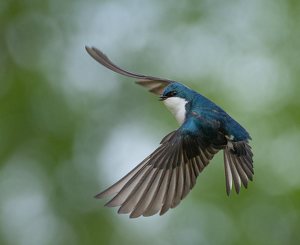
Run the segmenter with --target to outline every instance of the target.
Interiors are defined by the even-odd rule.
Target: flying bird
[[[153,215],[160,211],[161,216],[171,208],[175,208],[188,194],[195,185],[198,176],[220,150],[223,150],[225,173],[226,190],[229,197],[233,182],[236,192],[240,191],[241,183],[247,188],[248,180],[253,180],[253,154],[247,141],[252,139],[247,131],[221,108],[205,97],[181,83],[170,80],[138,74],[124,70],[109,60],[107,56],[98,49],[86,47],[87,52],[97,61],[108,69],[123,75],[137,79],[136,83],[150,89],[149,91],[157,95],[175,117],[181,127],[162,138],[159,147],[119,181],[94,197],[101,199],[115,195],[105,206],[110,207],[120,206],[118,213],[131,213],[130,218]]]

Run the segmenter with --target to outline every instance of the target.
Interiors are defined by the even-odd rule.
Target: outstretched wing
[[[95,196],[97,198],[104,198],[112,195],[117,194],[114,198],[109,201],[105,206],[110,207],[120,206],[118,213],[131,213],[130,218],[135,218],[141,216],[152,216],[160,210],[160,215],[177,206],[182,199],[186,197],[190,190],[194,187],[198,176],[208,164],[213,157],[219,150],[210,146],[202,139],[200,135],[183,135],[181,132],[185,125],[184,123],[178,130],[170,133],[161,141],[161,145],[150,155],[128,174],[108,189]]]
[[[150,88],[150,90],[149,91],[155,94],[160,95],[162,94],[166,86],[170,85],[169,84],[175,82],[170,80],[155,77],[142,75],[130,72],[123,69],[118,66],[111,61],[109,59],[106,55],[99,50],[93,47],[92,48],[86,47],[87,52],[97,61],[104,66],[109,69],[122,75],[124,75],[130,77],[137,78],[138,80],[136,83],[143,86]]]

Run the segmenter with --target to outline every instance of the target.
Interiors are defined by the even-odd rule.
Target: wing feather
[[[114,207],[122,205],[123,203],[128,197],[143,177],[145,173],[148,173],[151,168],[151,166],[145,165],[133,178],[129,180],[126,184],[114,198],[106,204],[105,203],[105,207]]]
[[[166,136],[162,141],[162,145],[157,148],[153,153],[122,179],[114,185],[96,196],[102,198],[118,193],[104,206],[111,207],[120,206],[118,213],[131,213],[130,218],[135,218],[141,216],[149,216],[155,214],[160,210],[160,215],[177,206],[196,184],[196,179],[200,173],[209,162],[213,155],[209,153],[204,154],[202,147],[198,145],[198,141],[192,138],[188,138],[181,135],[180,131],[177,130]]]
[[[97,61],[105,67],[113,71],[122,75],[138,79],[137,84],[141,85],[150,89],[149,92],[151,92],[158,95],[161,95],[165,88],[165,87],[174,82],[170,80],[149,76],[139,74],[128,71],[118,66],[111,61],[110,60],[105,54],[96,48],[94,47],[91,48],[86,46],[86,49],[89,54]]]
[[[139,201],[145,190],[152,177],[156,171],[157,169],[150,167],[148,171],[143,175],[141,179],[138,183],[134,188],[128,197],[125,201],[120,207],[118,211],[118,213],[128,213],[133,211],[136,205]]]
[[[183,191],[184,184],[183,167],[184,165],[182,164],[176,168],[177,170],[177,179],[176,188],[175,197],[172,205],[171,208],[175,208],[180,203]]]
[[[150,216],[156,214],[161,208],[165,195],[167,191],[167,185],[169,177],[168,177],[172,169],[168,169],[168,170],[165,169],[161,172],[163,172],[155,194],[154,195],[152,200],[151,201],[151,202],[143,214],[143,216]]]
[[[163,171],[161,171],[158,169],[156,169],[155,173],[152,177],[152,178],[143,194],[139,200],[138,204],[135,207],[132,213],[131,212],[130,218],[136,218],[140,216],[144,213],[146,209],[149,205],[151,201],[152,200],[156,190],[158,189],[158,185],[160,181]]]
[[[183,165],[184,181],[184,187],[182,195],[182,198],[180,199],[184,199],[187,196],[191,189],[190,187],[191,185],[191,181],[189,177],[188,169],[187,164],[185,164]]]
[[[169,178],[168,185],[168,189],[166,193],[165,200],[161,210],[160,215],[162,215],[168,211],[172,204],[175,192],[176,182],[176,168],[174,168],[173,170],[172,168]]]
[[[136,174],[144,168],[145,168],[145,164],[149,159],[149,157],[148,157],[143,161],[136,167],[125,176],[113,185],[102,192],[96,195],[95,198],[99,198],[100,199],[108,197],[117,193],[127,184],[129,184],[129,180],[133,179],[134,176],[136,176]]]

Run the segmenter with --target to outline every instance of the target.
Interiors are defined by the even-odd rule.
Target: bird
[[[253,154],[248,141],[252,139],[246,130],[220,107],[199,93],[176,81],[134,73],[121,68],[115,64],[102,52],[96,48],[86,46],[86,50],[95,60],[108,69],[125,76],[137,79],[136,84],[149,88],[149,92],[156,94],[175,117],[179,125],[178,129],[166,135],[161,141],[159,147],[119,181],[94,197],[101,199],[115,195],[104,207],[119,207],[118,214],[130,214],[129,218],[136,218],[142,216],[148,217],[158,213],[163,216],[170,208],[175,208],[188,194],[195,185],[198,176],[219,151],[223,150],[226,190],[228,197],[233,185],[238,195],[242,184],[247,190],[248,180],[252,181],[254,173],[253,168]]]

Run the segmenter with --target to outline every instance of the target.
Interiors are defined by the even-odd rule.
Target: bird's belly
[[[163,101],[166,106],[172,113],[175,117],[180,126],[181,125],[184,123],[184,122],[186,118],[186,108],[185,106],[187,102],[185,99],[177,97],[171,97]]]

